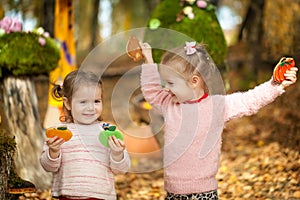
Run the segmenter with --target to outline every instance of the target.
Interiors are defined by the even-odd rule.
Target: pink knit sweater
[[[216,176],[218,169],[221,145],[221,134],[223,130],[225,122],[235,118],[254,114],[262,107],[273,101],[277,96],[281,95],[284,91],[279,89],[279,87],[272,85],[270,81],[260,85],[246,92],[240,92],[228,95],[217,95],[209,96],[198,103],[189,104],[181,103],[173,103],[168,92],[162,90],[160,77],[157,68],[157,64],[144,64],[142,67],[141,80],[142,91],[145,98],[153,107],[157,109],[163,114],[165,121],[165,133],[164,137],[165,141],[164,150],[164,172],[165,190],[172,193],[179,194],[185,194],[206,192],[217,189],[217,183]]]
[[[130,160],[127,152],[124,150],[124,159],[119,162],[114,161],[110,155],[110,149],[102,145],[99,141],[99,134],[103,129],[100,123],[89,125],[82,125],[70,123],[71,124],[67,124],[68,128],[73,134],[72,138],[61,146],[61,151],[60,156],[56,159],[50,158],[48,145],[44,144],[44,149],[41,155],[40,162],[44,169],[49,172],[53,172],[53,177],[52,196],[57,197],[61,195],[69,197],[76,197],[85,198],[89,197],[112,200],[116,198],[114,183],[114,177],[113,173],[124,173],[130,168]]]

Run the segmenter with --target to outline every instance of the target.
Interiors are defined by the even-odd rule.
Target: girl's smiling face
[[[100,86],[92,84],[84,84],[80,86],[79,86],[77,90],[73,93],[71,102],[66,98],[64,98],[64,102],[67,109],[71,111],[73,117],[74,123],[83,124],[92,124],[98,121],[98,118],[101,116],[102,112],[102,91]]]
[[[180,103],[191,100],[195,98],[194,91],[189,84],[189,82],[181,75],[167,66],[164,66],[160,68],[160,73],[161,77],[164,82],[165,86],[165,89],[171,94],[173,98],[173,102],[178,103]]]

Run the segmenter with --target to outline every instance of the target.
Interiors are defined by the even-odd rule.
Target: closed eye
[[[175,84],[173,82],[167,82],[167,84],[165,85],[172,86]]]

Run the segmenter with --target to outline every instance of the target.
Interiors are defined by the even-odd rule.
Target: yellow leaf
[[[257,146],[261,147],[264,146],[265,142],[264,144],[264,141],[260,140],[257,142]]]

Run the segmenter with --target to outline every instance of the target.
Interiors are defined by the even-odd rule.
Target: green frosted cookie
[[[106,130],[102,131],[99,136],[99,139],[102,144],[107,147],[109,147],[108,140],[109,137],[114,135],[117,138],[123,141],[124,140],[122,135],[121,132],[119,132],[116,128],[116,126],[111,126]]]

